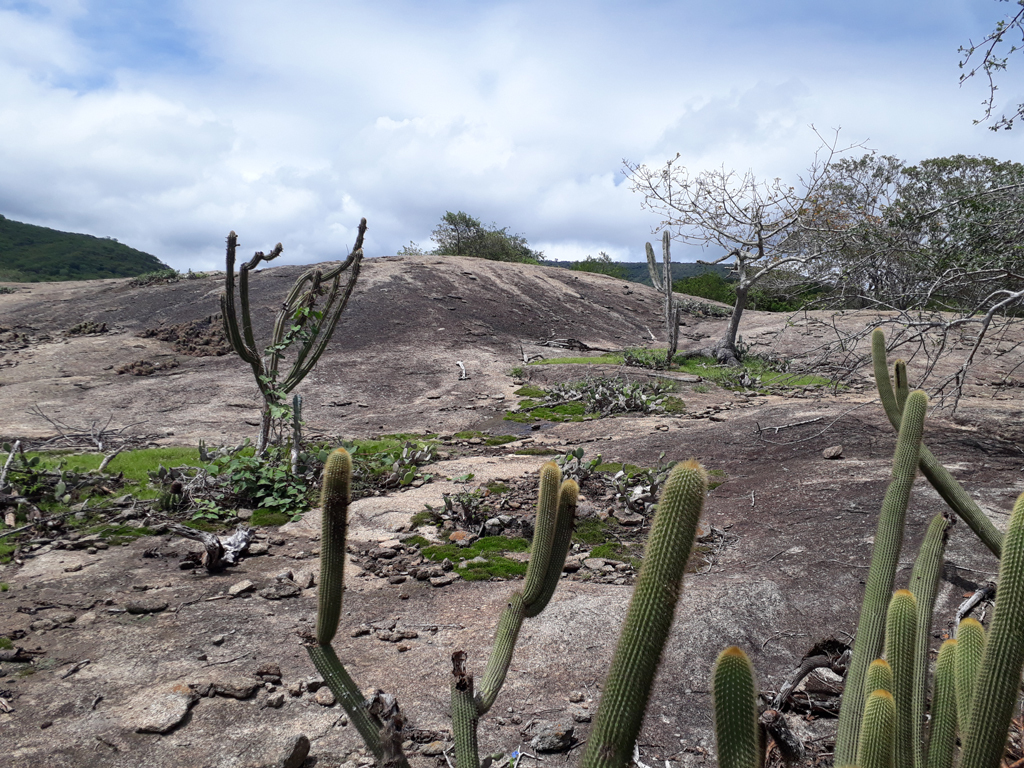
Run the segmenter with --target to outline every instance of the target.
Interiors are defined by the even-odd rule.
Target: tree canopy
[[[495,225],[485,226],[477,219],[461,211],[455,213],[448,211],[441,219],[440,223],[433,231],[431,236],[438,247],[432,252],[437,255],[451,255],[476,257],[499,261],[529,263],[536,264],[543,260],[543,252],[531,250],[526,239],[522,234],[509,234],[508,227],[499,228]]]

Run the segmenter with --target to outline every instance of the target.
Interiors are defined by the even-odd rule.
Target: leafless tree
[[[1018,51],[1024,49],[1024,0],[1015,0],[1017,11],[998,21],[992,31],[977,43],[970,41],[959,49],[963,57],[959,63],[961,71],[960,84],[980,73],[984,74],[988,83],[988,97],[983,100],[984,112],[982,119],[973,121],[977,124],[991,119],[996,112],[995,99],[997,89],[996,76],[1006,70],[1009,56]],[[1024,104],[1020,104],[1010,113],[1001,115],[989,128],[994,131],[1011,129],[1018,118],[1024,118]],[[1018,43],[1011,43],[1008,39],[1013,39],[1018,37],[1022,40]]]

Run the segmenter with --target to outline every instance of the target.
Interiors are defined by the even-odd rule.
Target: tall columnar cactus
[[[758,718],[757,695],[753,667],[747,655],[738,647],[732,646],[723,650],[716,661],[712,675],[712,687],[715,727],[719,768],[758,768],[762,765],[764,752]]]
[[[652,285],[664,295],[664,312],[669,346],[666,361],[666,367],[671,366],[678,345],[679,311],[678,303],[674,300],[670,250],[670,243],[671,239],[668,230],[664,230],[662,238],[663,262],[663,271],[659,273],[652,244],[648,242],[645,247]]]
[[[887,615],[885,644],[886,658],[893,670],[893,687],[892,691],[896,709],[896,729],[894,758],[896,768],[920,768],[923,761],[922,737],[919,726],[914,722],[914,707],[913,702],[917,620],[917,605],[914,595],[908,590],[897,590],[891,598]]]
[[[970,527],[992,553],[999,557],[1002,544],[1002,535],[956,480],[934,456],[925,444],[921,444],[919,460],[922,473],[955,513]],[[895,430],[900,428],[902,409],[890,381],[886,357],[885,336],[879,328],[872,334],[872,356],[875,380],[884,411]]]
[[[857,764],[860,768],[893,768],[896,710],[893,695],[883,690],[875,690],[867,696],[859,736]],[[837,762],[836,765],[845,765]]]
[[[917,627],[914,674],[913,718],[918,735],[922,761],[926,761],[926,749],[925,732],[927,689],[928,657],[932,618],[944,559],[945,548],[951,521],[940,515],[935,515],[931,520],[914,565],[910,581],[910,589],[917,601]]]
[[[952,768],[956,741],[958,715],[956,702],[955,661],[957,642],[954,638],[943,642],[936,662],[931,712],[931,724],[927,749],[927,768]]]
[[[918,454],[928,400],[924,392],[916,391],[909,395],[900,427],[892,470],[892,478],[885,496],[877,528],[873,553],[866,584],[866,589],[841,707],[836,744],[835,764],[841,766],[855,763],[864,701],[864,678],[867,667],[882,651],[885,617],[892,590],[903,537],[906,510],[918,463]]]
[[[960,622],[957,633],[957,645],[955,669],[956,691],[958,722],[961,733],[966,734],[973,702],[976,682],[985,648],[986,638],[983,626],[975,618],[966,618]]]
[[[232,230],[227,239],[225,290],[220,298],[225,332],[232,349],[250,366],[264,401],[257,451],[261,453],[268,446],[273,406],[280,404],[280,399],[294,389],[314,367],[326,348],[355,286],[363,257],[362,246],[367,225],[365,217],[360,222],[353,250],[344,261],[327,271],[314,267],[306,271],[296,280],[277,315],[269,345],[262,354],[257,351],[249,295],[249,273],[262,262],[270,262],[283,252],[280,242],[268,255],[257,251],[252,259],[239,267],[237,307],[235,293],[235,268],[237,236]],[[295,356],[290,369],[282,380],[278,372],[280,362],[287,349],[294,345]],[[341,286],[341,274],[351,269],[345,286]]]
[[[631,758],[633,746],[641,727],[654,677],[671,627],[676,603],[682,587],[684,570],[691,550],[707,490],[707,474],[697,461],[687,461],[674,466],[664,487],[650,534],[643,562],[603,692],[597,716],[582,759],[583,768],[624,768]]]
[[[1000,561],[998,588],[994,614],[988,633],[971,707],[968,731],[965,735],[961,767],[966,768],[998,768],[1005,747],[1007,734],[1020,685],[1024,656],[1024,493],[1015,502],[1004,543],[1003,555]]]

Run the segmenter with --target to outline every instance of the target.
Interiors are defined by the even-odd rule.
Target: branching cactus
[[[326,348],[351,295],[358,277],[363,256],[362,245],[367,225],[365,217],[360,223],[354,247],[346,259],[326,272],[319,267],[310,268],[296,280],[277,315],[269,345],[262,354],[257,351],[249,297],[249,272],[263,262],[270,262],[283,252],[280,242],[268,255],[257,251],[251,260],[239,266],[236,303],[235,267],[237,236],[232,230],[227,239],[225,290],[220,298],[226,336],[233,350],[250,366],[264,401],[257,450],[261,454],[267,446],[275,406],[280,406],[282,398],[293,390],[314,367]],[[281,379],[278,370],[281,359],[289,347],[294,347],[295,357],[287,374]],[[349,270],[347,283],[341,286],[341,275]]]
[[[668,230],[664,230],[662,239],[663,261],[663,270],[659,273],[652,244],[646,242],[646,252],[650,276],[654,287],[664,295],[664,313],[669,346],[666,361],[666,367],[670,367],[678,346],[679,310],[678,303],[674,300],[670,250],[670,243],[671,239]]]
[[[919,451],[928,399],[924,392],[916,391],[908,396],[901,423],[892,469],[892,478],[885,496],[876,531],[875,544],[867,578],[866,589],[841,707],[836,744],[835,764],[841,766],[853,764],[856,760],[860,726],[864,709],[864,677],[870,661],[880,656],[883,646],[885,618],[893,587],[904,531],[905,516],[911,489],[917,470]]]
[[[643,720],[653,680],[672,624],[675,608],[683,583],[683,575],[694,540],[707,489],[707,474],[697,461],[687,461],[674,466],[664,487],[650,534],[643,562],[603,692],[597,716],[582,759],[583,768],[623,768],[629,763]]]
[[[921,444],[919,459],[921,471],[935,489],[957,515],[961,517],[995,556],[1000,556],[1003,537],[976,503],[971,499],[963,488],[934,456],[926,445]],[[879,328],[872,334],[872,359],[876,384],[885,413],[895,429],[899,430],[902,417],[902,404],[899,395],[893,391],[887,364],[885,336]],[[903,382],[897,374],[897,389],[905,388],[905,365],[902,369]]]

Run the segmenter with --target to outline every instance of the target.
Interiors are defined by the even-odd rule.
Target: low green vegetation
[[[581,271],[605,275],[622,280],[628,280],[629,271],[622,265],[613,261],[608,253],[601,251],[596,258],[589,255],[583,260],[572,263],[571,269],[575,271]]]
[[[492,446],[498,446],[513,442],[519,439],[516,435],[505,435],[493,436],[487,433],[473,430],[468,430],[453,434],[453,439],[466,441],[474,439],[481,439],[485,445]]]
[[[478,539],[467,547],[460,547],[455,544],[443,544],[423,547],[420,552],[425,558],[434,562],[440,562],[447,559],[455,565],[455,571],[463,578],[470,581],[497,578],[508,579],[525,575],[526,563],[503,557],[506,552],[525,552],[529,550],[529,541],[521,538],[508,538],[501,536],[490,536]],[[482,561],[470,562],[480,557]]]
[[[526,447],[514,451],[515,455],[540,456],[549,456],[559,454],[559,451],[551,448],[541,447]]]
[[[0,650],[10,650],[14,648],[13,641],[9,637],[0,635]]]
[[[601,364],[616,365],[621,364],[621,355],[609,354],[604,355],[550,358],[535,360],[529,363],[529,365],[550,365],[571,364],[594,365]]]
[[[671,412],[678,413],[685,411],[685,404],[677,398],[668,398],[675,385],[667,381],[642,382],[619,378],[593,377],[563,384],[555,384],[543,389],[532,385],[523,386],[515,393],[524,398],[516,409],[506,413],[505,420],[528,423],[542,419],[555,422],[579,421],[622,413],[654,414]]]
[[[57,281],[128,277],[169,268],[154,256],[118,243],[116,239],[64,232],[14,221],[0,215],[0,251],[3,255],[3,263],[0,269],[0,281],[21,282]]]

